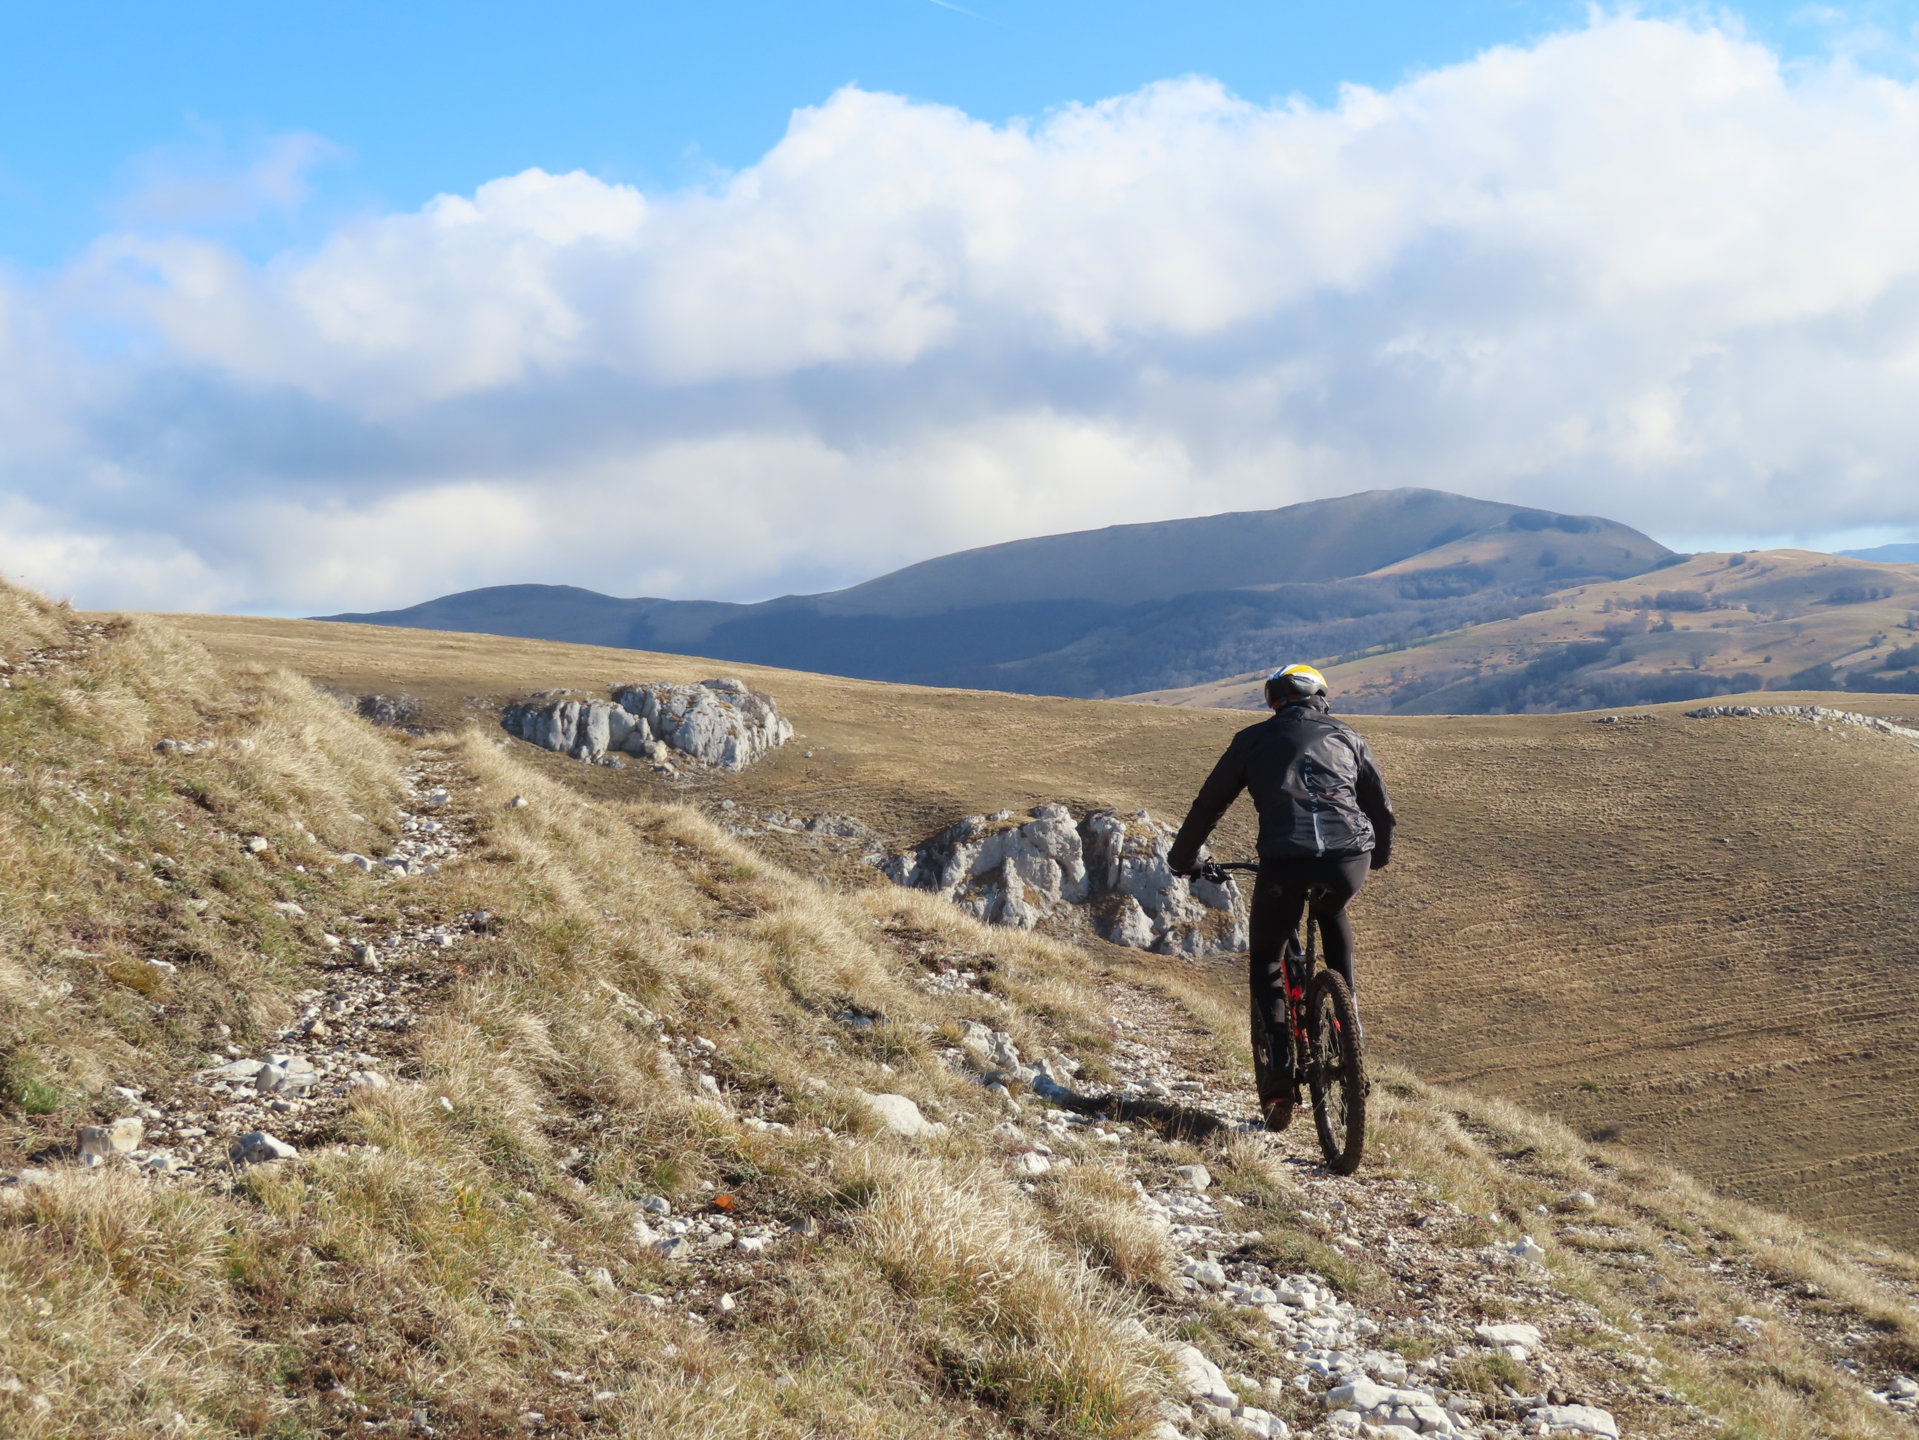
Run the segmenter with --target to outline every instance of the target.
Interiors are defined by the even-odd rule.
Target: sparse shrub
[[[1060,1174],[1050,1190],[1049,1228],[1054,1235],[1078,1251],[1088,1263],[1125,1285],[1159,1287],[1167,1284],[1175,1254],[1164,1231],[1150,1222],[1138,1205],[1130,1178],[1107,1166],[1082,1164]]]
[[[35,1064],[26,1057],[16,1055],[7,1060],[4,1071],[4,1090],[9,1100],[25,1115],[36,1116],[51,1114],[61,1107],[62,1097],[59,1087],[42,1075]]]
[[[1529,1376],[1524,1366],[1504,1354],[1487,1353],[1467,1357],[1454,1365],[1451,1375],[1452,1387],[1497,1400],[1503,1400],[1506,1388],[1523,1392],[1528,1389]]]

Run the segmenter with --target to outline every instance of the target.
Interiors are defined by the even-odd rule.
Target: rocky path
[[[295,995],[299,1017],[255,1052],[230,1041],[201,1070],[177,1083],[114,1087],[127,1113],[109,1125],[83,1127],[78,1136],[77,1157],[83,1165],[134,1165],[156,1176],[188,1180],[227,1177],[245,1166],[292,1157],[303,1146],[332,1138],[356,1088],[384,1088],[414,1078],[412,1031],[454,977],[460,940],[486,926],[482,913],[453,924],[420,920],[384,925],[353,915],[325,918],[324,955],[312,964],[318,984]],[[391,876],[396,886],[458,858],[472,844],[472,828],[454,799],[466,782],[455,764],[441,752],[423,751],[404,773],[408,793],[401,812],[402,837],[387,857],[342,856],[340,862]],[[292,919],[308,918],[302,908],[290,900],[279,907]],[[45,1172],[28,1169],[18,1179],[33,1184]]]
[[[1192,1331],[1208,1307],[1260,1311],[1286,1356],[1272,1375],[1230,1374],[1190,1344],[1176,1351],[1192,1399],[1163,1422],[1158,1440],[1212,1433],[1408,1436],[1720,1434],[1724,1423],[1672,1392],[1652,1351],[1664,1321],[1622,1330],[1558,1282],[1543,1263],[1550,1247],[1577,1245],[1587,1254],[1642,1272],[1651,1267],[1643,1232],[1597,1224],[1595,1197],[1575,1191],[1526,1213],[1470,1216],[1377,1161],[1348,1178],[1325,1171],[1307,1112],[1281,1137],[1259,1130],[1251,1087],[1220,1072],[1204,1032],[1176,1018],[1162,999],[1135,987],[1113,984],[1109,993],[1123,1038],[1110,1061],[1122,1088],[1217,1115],[1269,1148],[1302,1197],[1293,1223],[1372,1273],[1357,1303],[1339,1297],[1323,1274],[1284,1274],[1261,1259],[1263,1238],[1235,1222],[1247,1208],[1200,1176],[1176,1169],[1174,1185],[1143,1190],[1142,1205],[1165,1220],[1170,1237],[1188,1257],[1181,1274],[1194,1305],[1178,1328]],[[1776,1324],[1873,1386],[1875,1399],[1910,1416],[1919,1405],[1916,1379],[1854,1358],[1874,1337],[1813,1303],[1816,1287],[1788,1286],[1714,1237],[1667,1235],[1662,1258],[1709,1278],[1736,1317],[1716,1347],[1689,1329],[1689,1349],[1718,1348],[1731,1362]],[[1130,1132],[1104,1151],[1139,1169],[1152,1169],[1151,1142]],[[1051,1110],[1043,1126],[1056,1136],[1117,1128]],[[1498,1137],[1488,1137],[1499,1164],[1523,1168],[1527,1153],[1501,1154]]]
[[[1144,1324],[1166,1352],[1184,1396],[1162,1412],[1153,1439],[1461,1436],[1717,1436],[1725,1424],[1674,1394],[1655,1355],[1660,1321],[1619,1329],[1542,1263],[1554,1248],[1576,1245],[1589,1259],[1641,1272],[1651,1267],[1644,1230],[1606,1224],[1594,1196],[1567,1192],[1524,1214],[1467,1215],[1379,1155],[1352,1178],[1326,1172],[1306,1113],[1281,1137],[1259,1128],[1249,1078],[1221,1070],[1213,1038],[1160,993],[1113,977],[1103,981],[1118,1039],[1107,1059],[1115,1092],[1209,1117],[1231,1145],[1263,1152],[1280,1179],[1286,1235],[1266,1235],[1274,1199],[1237,1186],[1226,1163],[1217,1183],[1185,1139],[1141,1120],[1117,1123],[1068,1104],[1081,1066],[1066,1054],[1022,1055],[1009,1034],[973,1021],[946,1060],[984,1082],[1003,1112],[990,1140],[1012,1177],[1044,1204],[1057,1175],[1075,1165],[1113,1165],[1132,1180],[1139,1214],[1176,1252],[1174,1291],[1148,1304]],[[461,940],[487,927],[483,913],[449,923],[401,903],[398,922],[329,916],[298,1018],[255,1053],[231,1043],[180,1084],[120,1088],[127,1114],[79,1136],[81,1164],[141,1167],[159,1183],[224,1183],[238,1171],[334,1139],[355,1090],[417,1081],[415,1030],[456,976]],[[723,1193],[645,1198],[632,1214],[632,1239],[671,1261],[668,1281],[643,1302],[679,1314],[691,1327],[723,1326],[818,1228],[806,1217],[743,1216]],[[1913,1379],[1870,1367],[1870,1335],[1851,1328],[1713,1237],[1669,1235],[1659,1260],[1707,1275],[1739,1313],[1720,1341],[1688,1334],[1689,1348],[1721,1344],[1730,1358],[1778,1324],[1869,1381],[1890,1408],[1911,1413],[1919,1399]],[[460,798],[468,782],[446,753],[423,749],[407,772],[401,839],[389,857],[340,857],[403,887],[470,851],[475,835]],[[684,1084],[751,1130],[779,1133],[800,1122],[778,1095],[735,1095],[720,1047],[619,996],[650,1027]],[[948,967],[921,982],[935,993],[984,997],[980,973]],[[911,1136],[924,1126],[910,1100],[871,1096],[886,1128]],[[563,1170],[585,1160],[598,1116],[585,1117]],[[1487,1135],[1486,1152],[1523,1173],[1528,1158]],[[610,1270],[590,1268],[581,1277],[602,1290],[616,1284]]]

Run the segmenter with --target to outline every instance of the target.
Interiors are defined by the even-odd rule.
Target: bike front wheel
[[[1341,974],[1323,969],[1312,980],[1307,997],[1307,1028],[1310,1047],[1309,1080],[1319,1141],[1329,1169],[1337,1174],[1350,1175],[1358,1168],[1363,1151],[1368,1091],[1363,1042],[1353,998]]]

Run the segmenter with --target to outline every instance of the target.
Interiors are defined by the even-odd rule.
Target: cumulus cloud
[[[528,172],[341,228],[317,247],[256,262],[207,237],[127,226],[47,285],[0,294],[0,370],[27,419],[0,450],[12,545],[0,565],[88,601],[315,610],[401,604],[467,585],[538,579],[634,593],[743,598],[844,583],[932,553],[1054,530],[1282,503],[1371,486],[1421,484],[1612,516],[1670,538],[1919,524],[1919,405],[1919,89],[1834,60],[1798,67],[1726,29],[1625,16],[1417,77],[1390,91],[1348,88],[1335,106],[1249,103],[1194,77],[1010,126],[855,88],[802,112],[762,161],[710,188],[651,196],[583,174]]]

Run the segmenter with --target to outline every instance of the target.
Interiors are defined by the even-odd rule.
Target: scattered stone
[[[1526,1235],[1511,1247],[1511,1253],[1520,1260],[1536,1263],[1543,1263],[1546,1257],[1546,1250],[1536,1242],[1532,1236]]]
[[[299,1153],[294,1146],[277,1138],[268,1132],[258,1131],[240,1135],[229,1148],[229,1157],[237,1165],[264,1164],[292,1158]]]
[[[1227,1276],[1223,1267],[1216,1261],[1197,1259],[1189,1259],[1181,1268],[1179,1273],[1208,1288],[1217,1289],[1225,1288],[1227,1282]]]
[[[413,729],[418,726],[423,710],[422,702],[416,698],[405,694],[389,696],[375,693],[358,697],[355,708],[359,715],[374,724],[389,728]]]
[[[78,1149],[82,1160],[89,1164],[103,1164],[110,1156],[129,1154],[139,1148],[144,1134],[144,1123],[139,1117],[125,1117],[105,1126],[93,1125],[78,1127]]]
[[[1230,1411],[1239,1406],[1240,1401],[1227,1382],[1222,1371],[1196,1347],[1190,1344],[1182,1344],[1174,1347],[1172,1354],[1177,1378],[1190,1396],[1218,1405]]]
[[[1548,1405],[1533,1408],[1528,1417],[1548,1435],[1580,1435],[1602,1437],[1606,1440],[1619,1440],[1619,1428],[1611,1412],[1588,1405]]]
[[[1194,1191],[1203,1191],[1211,1187],[1212,1177],[1204,1165],[1194,1164],[1175,1167],[1173,1174],[1180,1184]]]
[[[288,918],[301,918],[306,916],[306,910],[296,902],[290,901],[282,901],[273,903],[271,908],[277,913]]]
[[[925,1120],[916,1103],[906,1096],[893,1093],[875,1094],[863,1091],[854,1091],[889,1133],[907,1138],[915,1138],[944,1132],[946,1127],[942,1124]]]
[[[1511,1358],[1522,1360],[1529,1358],[1530,1354],[1540,1348],[1542,1341],[1541,1333],[1534,1325],[1522,1323],[1503,1323],[1499,1324],[1482,1324],[1475,1327],[1474,1334],[1489,1346],[1510,1353],[1514,1348],[1521,1352]]]

